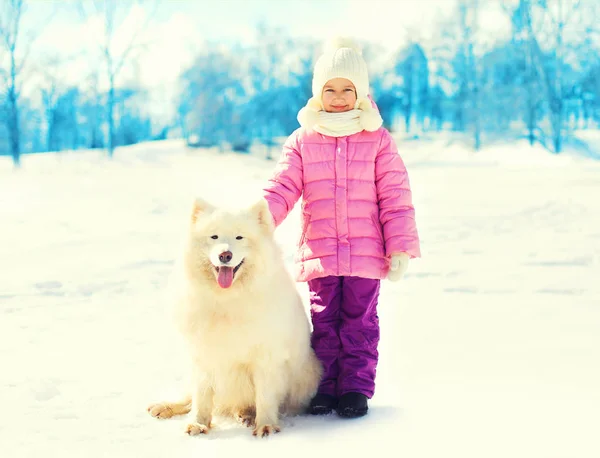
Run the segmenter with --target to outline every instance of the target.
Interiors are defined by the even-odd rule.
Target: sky
[[[133,65],[125,65],[116,78],[116,85],[134,84],[150,90],[144,107],[157,122],[166,122],[172,117],[178,89],[178,77],[191,63],[198,50],[207,42],[226,44],[236,42],[250,44],[261,39],[256,27],[261,23],[273,28],[280,28],[291,37],[310,37],[322,42],[335,35],[347,35],[365,43],[376,44],[391,55],[411,40],[419,40],[426,49],[438,28],[436,24],[450,16],[456,0],[284,0],[146,0],[141,2],[117,1],[116,26],[112,48],[119,57],[133,40],[139,46],[131,53]],[[32,47],[21,46],[20,55],[29,52],[26,82],[22,87],[23,93],[34,99],[40,99],[39,87],[47,87],[52,79],[63,85],[79,85],[83,90],[95,84],[92,75],[104,67],[100,48],[104,35],[103,16],[94,9],[92,1],[28,0],[23,18],[24,37],[36,36]],[[491,1],[480,9],[486,35],[491,37],[503,32],[507,25],[506,17],[499,11],[498,2]],[[107,88],[107,78],[102,70],[98,85]]]
[[[181,141],[152,142],[118,149],[110,162],[101,150],[24,155],[22,169],[15,172],[8,156],[0,158],[0,398],[4,414],[0,418],[0,452],[7,457],[90,458],[164,458],[254,456],[268,457],[327,456],[394,458],[597,458],[600,454],[597,435],[600,428],[600,282],[600,199],[600,163],[569,154],[553,155],[539,147],[529,148],[525,142],[495,146],[476,154],[444,139],[397,142],[409,173],[422,245],[422,258],[411,261],[406,277],[398,283],[382,283],[378,312],[382,329],[376,391],[366,418],[304,417],[284,418],[282,432],[263,441],[252,437],[250,430],[220,417],[207,437],[185,436],[186,417],[161,421],[148,416],[147,405],[179,396],[185,358],[176,350],[174,329],[167,315],[166,285],[188,217],[192,197],[198,195],[217,205],[250,205],[275,167],[258,148],[250,155],[186,148]],[[290,271],[300,225],[298,206],[275,233]],[[298,289],[307,305],[307,285],[298,283]]]
[[[379,44],[391,49],[396,48],[411,37],[430,37],[435,30],[435,22],[448,15],[455,0],[427,0],[421,1],[399,0],[316,0],[290,1],[256,0],[174,0],[160,2],[144,33],[143,41],[150,44],[149,51],[141,57],[139,75],[144,85],[154,87],[174,82],[183,68],[190,63],[196,49],[205,41],[235,41],[250,42],[257,39],[256,26],[260,21],[274,27],[281,27],[288,35],[310,37],[322,40],[338,34],[353,36],[357,39]],[[67,56],[96,49],[98,40],[102,35],[102,23],[100,17],[90,16],[83,21],[76,6],[79,2],[33,1],[29,7],[30,15],[28,23],[32,27],[41,29],[38,50]],[[137,26],[148,19],[153,3],[146,1],[146,6],[133,8],[123,20],[123,27],[117,33],[117,49],[125,47]],[[482,14],[486,23],[498,24],[496,10],[487,8]],[[86,67],[81,63],[81,69],[75,66],[68,77],[76,80]],[[45,19],[53,13],[51,21]],[[490,15],[497,20],[484,18]],[[39,27],[46,22],[47,27]],[[131,76],[131,69],[126,70]]]

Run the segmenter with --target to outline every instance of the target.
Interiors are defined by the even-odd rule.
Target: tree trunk
[[[10,105],[9,109],[8,118],[9,136],[11,156],[12,156],[14,166],[18,168],[22,165],[20,160],[21,156],[20,142],[19,119],[17,102],[11,89],[9,92],[9,101]]]
[[[20,129],[18,103],[18,98],[16,84],[16,64],[14,50],[11,53],[11,79],[7,94],[8,102],[8,123],[10,147],[11,154],[14,166],[18,169],[21,165],[20,156],[21,156],[20,141]]]
[[[526,58],[528,75],[527,76],[527,104],[526,121],[528,132],[528,138],[530,146],[533,146],[535,142],[535,131],[537,123],[536,114],[536,97],[534,91],[535,84],[534,83],[534,75],[535,75],[533,63],[531,57],[531,43],[528,43],[527,60]],[[528,41],[532,41],[530,37]]]
[[[49,109],[50,112],[47,118],[48,128],[46,144],[46,151],[54,151],[58,150],[57,146],[56,136],[57,138],[56,131],[56,110],[54,107]]]
[[[110,84],[108,95],[107,108],[108,134],[108,141],[107,146],[108,154],[109,158],[112,158],[114,153],[114,111],[115,97],[114,76],[112,73],[109,80]]]

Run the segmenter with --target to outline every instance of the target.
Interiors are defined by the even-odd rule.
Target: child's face
[[[343,112],[353,110],[357,99],[355,86],[353,84],[350,80],[343,78],[335,78],[328,81],[323,88],[322,95],[322,100],[325,111],[330,112]]]

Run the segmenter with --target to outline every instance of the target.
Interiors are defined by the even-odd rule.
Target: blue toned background
[[[598,156],[593,130],[597,128],[600,90],[598,4],[594,0],[572,1],[515,0],[341,1],[332,0],[284,1],[257,0],[189,1],[40,1],[4,0],[0,9],[0,154],[11,156],[17,166],[22,154],[52,151],[102,148],[112,157],[121,146],[165,138],[185,138],[190,145],[217,146],[247,153],[257,144],[270,146],[297,127],[296,115],[309,96],[312,65],[324,39],[336,34],[352,35],[362,45],[371,73],[371,88],[389,129],[412,138],[431,138],[442,134],[477,151],[498,141],[524,140],[556,154],[571,148],[589,156]]]

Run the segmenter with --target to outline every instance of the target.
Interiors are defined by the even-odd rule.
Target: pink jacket
[[[332,137],[299,128],[287,139],[277,166],[264,191],[276,226],[282,222],[302,195],[302,230],[296,255],[296,281],[303,281],[326,276],[354,276],[377,279],[386,278],[389,268],[390,255],[402,252],[408,253],[411,258],[420,256],[420,247],[407,171],[389,132],[383,127],[373,132],[363,131],[346,137]]]

